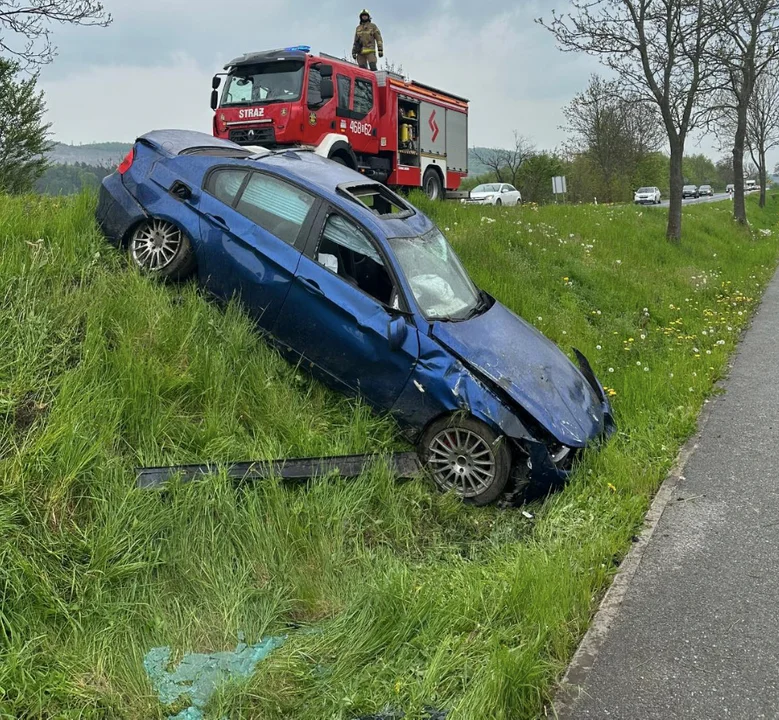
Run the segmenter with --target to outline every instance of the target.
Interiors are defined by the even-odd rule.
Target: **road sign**
[[[556,176],[552,178],[553,182],[553,192],[555,195],[560,194],[566,194],[567,190],[566,183],[566,176]]]

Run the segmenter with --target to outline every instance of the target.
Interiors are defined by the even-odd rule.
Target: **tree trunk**
[[[767,172],[766,161],[766,151],[761,147],[759,151],[759,172],[760,194],[759,205],[761,208],[765,207],[766,201]]]
[[[734,194],[733,215],[735,220],[742,224],[746,224],[746,213],[744,187],[744,153],[746,133],[747,117],[747,107],[739,107],[737,113],[737,126],[735,136],[733,152],[734,186]]]
[[[669,242],[676,244],[681,242],[682,216],[682,194],[683,180],[682,163],[684,150],[683,141],[677,139],[670,144],[670,189],[668,223],[666,236]]]

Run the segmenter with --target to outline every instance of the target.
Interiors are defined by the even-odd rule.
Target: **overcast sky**
[[[54,28],[59,57],[42,72],[41,84],[46,93],[55,139],[63,142],[128,141],[151,129],[163,127],[188,128],[211,132],[210,79],[228,60],[245,52],[301,44],[311,45],[314,51],[341,55],[350,49],[361,5],[331,0],[103,0],[115,19],[109,28]],[[534,18],[550,16],[552,8],[565,10],[568,0],[515,0],[506,3],[469,0],[378,0],[368,6],[385,39],[385,58],[399,65],[412,78],[470,98],[470,145],[508,146],[515,130],[533,141],[539,148],[554,149],[564,141],[562,107],[587,84],[588,76],[600,68],[595,58],[559,52],[550,33],[535,23]],[[710,142],[698,148],[691,143],[687,152],[703,151],[713,157],[719,156]]]

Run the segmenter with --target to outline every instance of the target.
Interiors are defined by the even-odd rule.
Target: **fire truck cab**
[[[468,100],[404,78],[389,71],[375,72],[359,68],[356,64],[326,55],[314,56],[306,45],[286,49],[246,54],[231,61],[212,82],[213,135],[244,145],[275,149],[287,147],[308,147],[318,154],[350,167],[372,178],[398,188],[422,188],[433,200],[455,195],[468,170]]]

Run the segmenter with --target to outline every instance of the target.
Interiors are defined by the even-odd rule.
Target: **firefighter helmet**
[[[362,22],[362,20],[363,16],[367,16],[368,20],[368,22],[370,22],[372,18],[368,10],[367,9],[363,9],[360,14],[359,17]]]

